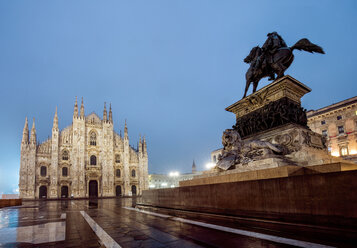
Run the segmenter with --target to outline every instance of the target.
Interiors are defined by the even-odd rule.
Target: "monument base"
[[[357,165],[333,164],[304,167],[290,166],[263,170],[229,174],[223,176],[211,177],[205,184],[166,189],[146,190],[138,201],[139,205],[189,211],[255,218],[260,218],[298,223],[306,223],[322,225],[340,225],[357,227],[357,194],[355,194],[357,171]],[[226,179],[234,176],[234,182],[224,182],[222,178]],[[209,178],[201,178],[206,181]],[[185,181],[181,186],[189,182]]]

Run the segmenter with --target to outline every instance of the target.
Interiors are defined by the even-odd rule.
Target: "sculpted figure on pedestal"
[[[249,87],[252,82],[253,84],[253,93],[255,92],[259,81],[263,78],[269,76],[269,80],[275,80],[275,74],[277,74],[277,79],[283,77],[285,71],[291,64],[293,62],[294,56],[292,52],[296,49],[306,51],[312,53],[314,52],[324,54],[323,49],[319,46],[312,43],[306,38],[300,39],[296,44],[291,47],[288,47],[285,42],[280,35],[276,32],[272,32],[267,35],[268,37],[266,41],[262,47],[257,46],[252,49],[249,54],[244,60],[244,62],[250,64],[250,68],[248,70],[246,74],[246,85],[245,92],[243,98],[246,97],[247,92]]]
[[[269,155],[274,153],[281,153],[282,151],[281,149],[269,142],[265,141],[257,140],[243,141],[237,131],[233,129],[226,129],[223,134],[222,139],[222,143],[224,147],[222,155],[218,159],[217,167],[224,170],[227,170],[236,164],[243,163],[245,164],[251,161],[255,160],[264,159]]]

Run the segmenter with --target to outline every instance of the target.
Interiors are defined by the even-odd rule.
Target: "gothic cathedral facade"
[[[52,137],[41,143],[37,143],[35,126],[34,122],[29,136],[28,122],[26,118],[21,145],[20,176],[19,184],[20,198],[27,199],[58,198],[72,198],[106,197],[140,195],[144,189],[148,189],[148,160],[147,147],[145,139],[139,141],[137,148],[133,148],[129,144],[128,131],[126,121],[124,129],[124,137],[115,132],[113,126],[113,120],[111,106],[108,117],[105,105],[103,112],[103,119],[93,112],[85,117],[83,99],[78,115],[78,105],[76,98],[72,124],[59,132],[57,110],[53,119]]]

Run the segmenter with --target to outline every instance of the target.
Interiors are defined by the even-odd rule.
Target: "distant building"
[[[19,198],[19,194],[2,194],[1,199],[18,199]]]
[[[74,197],[103,197],[140,195],[143,190],[148,188],[148,158],[146,140],[141,138],[137,148],[133,148],[129,144],[128,129],[125,121],[124,137],[114,131],[114,127],[111,106],[108,115],[105,104],[102,119],[95,112],[85,116],[83,100],[79,111],[76,98],[74,108],[72,124],[60,131],[58,127],[57,109],[54,117],[51,137],[40,144],[37,140],[34,122],[29,136],[28,122],[26,118],[21,145],[21,150],[19,188],[20,197],[26,199]]]
[[[350,160],[357,163],[357,96],[336,103],[316,110],[307,111],[308,125],[311,130],[325,136],[327,140],[328,151],[332,156],[341,157],[346,160]],[[211,152],[211,159],[212,163],[217,163],[218,157],[222,152],[223,148],[220,148]]]
[[[327,140],[328,150],[332,156],[341,156],[343,159],[350,160],[357,163],[357,96],[350,98],[316,110],[311,110],[307,112],[308,124],[312,131],[316,132],[325,136]]]
[[[215,150],[211,152],[211,162],[215,164],[218,162],[219,155],[221,155],[223,150],[222,148]]]
[[[192,173],[188,173],[180,174],[178,172],[174,172],[167,174],[169,175],[163,174],[149,174],[149,189],[170,188],[178,187],[179,185],[179,181],[191,180],[193,177],[202,174],[202,172],[197,172],[197,168],[195,163],[193,160],[192,169]]]

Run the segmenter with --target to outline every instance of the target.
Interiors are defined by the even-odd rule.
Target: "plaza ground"
[[[233,217],[227,217],[188,212],[151,209],[152,208],[136,209],[136,198],[113,198],[111,199],[75,200],[37,201],[25,201],[21,207],[0,208],[0,247],[292,247],[296,246],[309,247],[324,247],[328,246],[351,247],[356,243],[356,231],[334,227],[317,227],[291,223],[282,223],[262,220]]]

